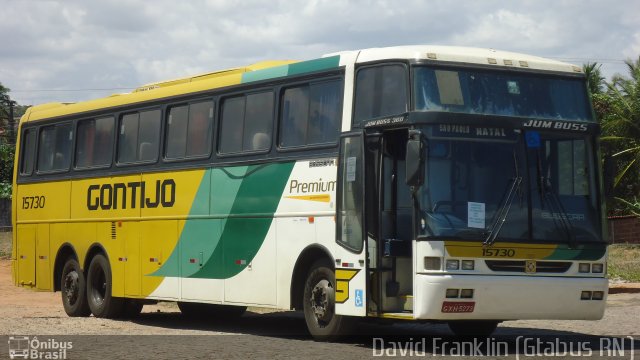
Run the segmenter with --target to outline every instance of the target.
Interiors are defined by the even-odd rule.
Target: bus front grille
[[[487,267],[493,271],[498,272],[517,272],[522,273],[527,272],[527,261],[503,260],[485,260]],[[535,261],[535,273],[563,273],[569,270],[571,266],[571,262],[538,261],[537,261]]]

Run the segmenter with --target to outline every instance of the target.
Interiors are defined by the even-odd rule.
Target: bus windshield
[[[428,143],[426,182],[417,192],[421,216],[418,226],[418,235],[424,237],[442,237],[484,241],[489,243],[495,240],[549,242],[574,244],[599,241],[601,231],[593,160],[594,154],[588,137],[499,128],[488,129],[461,125],[437,125],[424,127]],[[502,139],[478,139],[475,134],[488,132]],[[532,134],[536,141],[524,140]]]
[[[514,116],[579,121],[593,121],[586,89],[583,79],[577,78],[512,72],[457,68],[441,68],[422,66],[416,66],[413,73],[414,101],[416,111],[444,111],[462,113]]]

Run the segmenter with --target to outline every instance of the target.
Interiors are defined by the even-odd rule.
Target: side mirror
[[[615,176],[617,167],[616,160],[611,156],[605,156],[604,160],[603,169],[603,181],[605,197],[609,199],[614,196]]]
[[[406,147],[406,184],[413,187],[419,187],[424,183],[425,173],[425,168],[426,148],[422,137],[422,133],[418,130],[409,130],[409,136]]]

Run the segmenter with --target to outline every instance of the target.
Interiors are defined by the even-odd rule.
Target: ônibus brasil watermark
[[[405,341],[391,341],[380,338],[373,338],[372,356],[377,357],[430,357],[459,356],[492,357],[490,358],[513,356],[517,359],[533,357],[542,358],[563,357],[596,357],[619,358],[634,360],[635,355],[634,351],[638,344],[632,336],[616,337],[598,337],[594,339],[579,340],[575,338],[544,338],[532,336],[519,336],[514,339],[506,340],[501,340],[493,338],[475,338],[467,340],[445,339],[439,337],[414,339],[410,338]]]
[[[32,337],[24,336],[10,336],[8,341],[9,349],[9,355],[10,359],[54,359],[56,360],[67,359],[68,351],[72,349],[73,345],[71,341],[59,341],[52,338],[41,340],[36,336]]]

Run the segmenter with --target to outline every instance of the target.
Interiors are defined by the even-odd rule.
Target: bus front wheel
[[[347,334],[352,330],[355,324],[353,319],[348,317],[335,314],[335,274],[329,262],[324,259],[315,263],[312,267],[307,277],[305,284],[303,298],[303,305],[305,320],[310,334],[317,340],[328,341]]]
[[[89,307],[96,318],[115,318],[121,315],[123,308],[123,304],[122,299],[112,297],[112,275],[109,263],[106,257],[101,254],[97,254],[92,260],[89,266],[87,277],[87,295]]]
[[[89,316],[91,313],[88,303],[86,293],[86,280],[83,272],[78,262],[73,258],[71,258],[66,261],[62,271],[61,280],[61,290],[63,307],[68,316],[75,317],[82,317]]]

